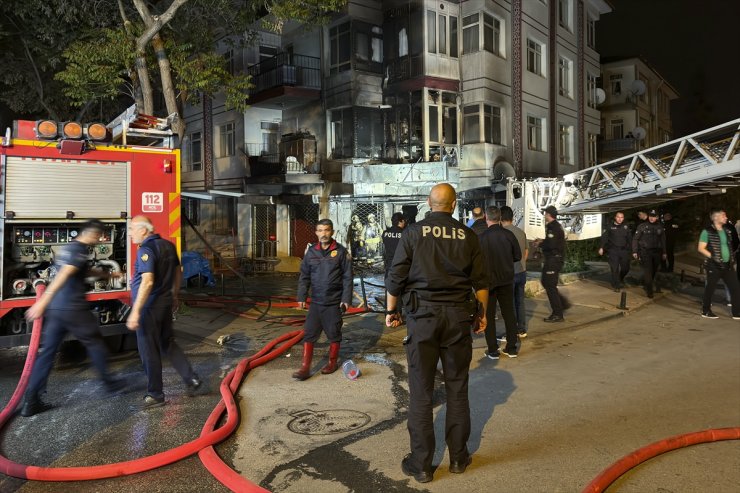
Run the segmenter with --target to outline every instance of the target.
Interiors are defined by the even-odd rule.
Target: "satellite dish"
[[[638,126],[632,130],[633,137],[637,140],[643,140],[646,136],[647,132],[646,131],[643,127]]]
[[[596,104],[603,104],[606,99],[606,95],[605,91],[601,88],[597,88],[595,94]]]
[[[645,94],[647,88],[645,83],[641,80],[638,79],[633,81],[630,86],[632,94],[636,96],[640,96],[644,94]]]

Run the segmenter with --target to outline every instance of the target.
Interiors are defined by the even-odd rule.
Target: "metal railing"
[[[252,66],[247,69],[248,74],[252,76],[252,82],[254,86],[250,91],[252,95],[268,89],[281,86],[292,86],[317,89],[321,89],[320,59],[316,57],[286,53],[279,53],[273,57]]]

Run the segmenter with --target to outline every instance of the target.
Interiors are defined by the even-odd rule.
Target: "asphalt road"
[[[641,446],[673,435],[710,428],[740,426],[740,322],[729,320],[725,306],[716,309],[721,320],[700,319],[695,289],[689,294],[667,294],[629,315],[541,334],[533,322],[518,359],[486,360],[480,339],[476,341],[470,383],[473,426],[469,447],[474,454],[473,464],[464,475],[449,475],[443,444],[444,392],[439,384],[435,412],[438,447],[434,482],[422,485],[400,473],[400,460],[409,449],[404,410],[408,401],[405,359],[400,347],[381,343],[382,329],[374,316],[354,318],[346,329],[342,355],[353,357],[364,373],[358,381],[348,381],[340,372],[295,383],[289,376],[299,363],[301,348],[251,372],[239,391],[242,423],[237,433],[218,447],[219,454],[244,476],[275,492],[390,492],[423,491],[577,492],[614,460]],[[130,385],[123,395],[106,397],[90,368],[71,350],[52,374],[46,399],[58,407],[32,418],[16,417],[4,430],[0,447],[3,454],[18,462],[53,466],[90,465],[131,459],[171,448],[198,436],[204,420],[218,400],[217,383],[246,354],[251,354],[284,327],[255,325],[222,347],[187,339],[180,339],[195,367],[208,383],[204,394],[189,399],[173,369],[166,367],[165,378],[168,406],[142,413],[134,408],[146,389],[137,354],[129,351],[113,357],[113,370],[125,376]],[[740,440],[692,447],[658,457],[624,475],[609,492],[740,492]],[[99,481],[67,483],[26,482],[0,475],[1,492],[128,492],[132,491],[177,492],[228,491],[193,457],[175,464],[133,476]],[[23,350],[0,350],[0,406],[10,397],[23,365]],[[214,314],[202,328],[207,332],[228,329],[234,318]],[[319,346],[314,366],[319,369],[327,348]],[[602,294],[591,285],[588,290],[595,299]]]

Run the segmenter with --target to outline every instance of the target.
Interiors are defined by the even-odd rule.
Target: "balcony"
[[[279,109],[286,109],[304,104],[307,100],[319,100],[321,85],[320,58],[286,53],[280,53],[272,57],[248,68],[247,73],[252,76],[252,82],[254,86],[250,91],[250,105],[258,107],[271,107]]]
[[[599,154],[600,160],[609,160],[628,155],[637,152],[638,149],[637,144],[637,140],[633,138],[624,138],[620,139],[612,139],[599,141]]]

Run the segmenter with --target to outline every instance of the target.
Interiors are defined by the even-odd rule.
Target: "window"
[[[375,26],[364,22],[356,21],[353,26],[355,41],[355,63],[357,69],[381,73],[382,70],[383,52],[383,32],[381,27]]]
[[[558,72],[559,90],[560,95],[572,98],[572,62],[568,59],[561,56],[559,59],[559,68]]]
[[[669,132],[663,129],[661,129],[659,130],[661,137],[661,142],[663,143],[668,142],[671,140],[671,136]]]
[[[587,75],[587,106],[595,109],[598,103],[597,98],[597,76],[589,72]]]
[[[463,53],[467,54],[479,51],[479,14],[476,13],[463,17]]]
[[[272,58],[278,54],[279,48],[275,46],[264,45],[260,45],[259,50],[260,62]]]
[[[331,113],[331,128],[332,150],[332,158],[353,157],[353,116],[351,107],[339,110],[333,110]]]
[[[622,119],[615,119],[610,121],[611,135],[611,139],[620,139],[624,138],[624,124]]]
[[[544,45],[528,38],[527,41],[527,70],[538,75],[544,76],[543,63],[543,57]]]
[[[463,123],[464,127],[463,134],[463,144],[476,143],[480,143],[480,108],[478,104],[465,106],[463,109]]]
[[[278,147],[279,123],[275,122],[268,122],[265,121],[261,122],[262,140],[262,147],[260,151],[261,156],[270,155],[276,156],[278,153]]]
[[[214,221],[214,229],[216,234],[230,234],[236,227],[236,197],[216,197],[214,201],[215,214]]]
[[[449,53],[450,57],[458,57],[458,18],[455,16],[450,16],[449,20],[450,26],[450,48]]]
[[[227,157],[235,155],[235,126],[233,122],[230,122],[219,126],[219,152],[218,157]]]
[[[558,0],[558,17],[560,26],[572,31],[572,24],[571,20],[572,16],[572,0]]]
[[[502,142],[501,133],[501,108],[494,106],[485,104],[483,105],[484,113],[483,111],[484,119],[484,139],[486,143],[498,144],[499,146]]]
[[[429,10],[427,12],[427,33],[428,53],[437,53],[436,42],[436,12]]]
[[[484,22],[484,49],[492,53],[499,55],[501,54],[501,24],[500,20],[485,13],[483,14]]]
[[[544,126],[544,119],[532,116],[527,116],[527,132],[528,148],[532,150],[545,151]]]
[[[230,49],[223,54],[223,58],[225,63],[225,69],[229,74],[234,75],[235,73],[235,67],[234,50]]]
[[[190,134],[189,141],[189,157],[190,165],[188,171],[198,171],[202,170],[202,136],[201,132],[194,132]]]
[[[573,143],[574,139],[573,130],[573,126],[561,124],[560,123],[558,128],[559,132],[559,144],[558,148],[560,164],[566,164],[573,165]]]
[[[351,69],[351,46],[350,25],[349,21],[330,29],[330,74],[334,74]]]
[[[189,219],[191,223],[195,226],[199,225],[200,221],[200,201],[196,199],[188,197],[182,197],[181,204],[181,208],[183,215]]]
[[[587,19],[586,32],[586,42],[588,47],[595,49],[596,47],[596,20],[589,15]]]
[[[611,94],[615,96],[621,95],[622,83],[622,74],[612,74],[609,76],[610,82]]]
[[[408,35],[405,27],[400,29],[398,33],[398,57],[408,56]]]
[[[596,166],[598,164],[597,159],[597,141],[598,135],[590,132],[587,133],[588,141],[588,152],[587,150],[588,158],[588,167]]]
[[[447,16],[443,15],[438,15],[438,54],[447,54]]]

